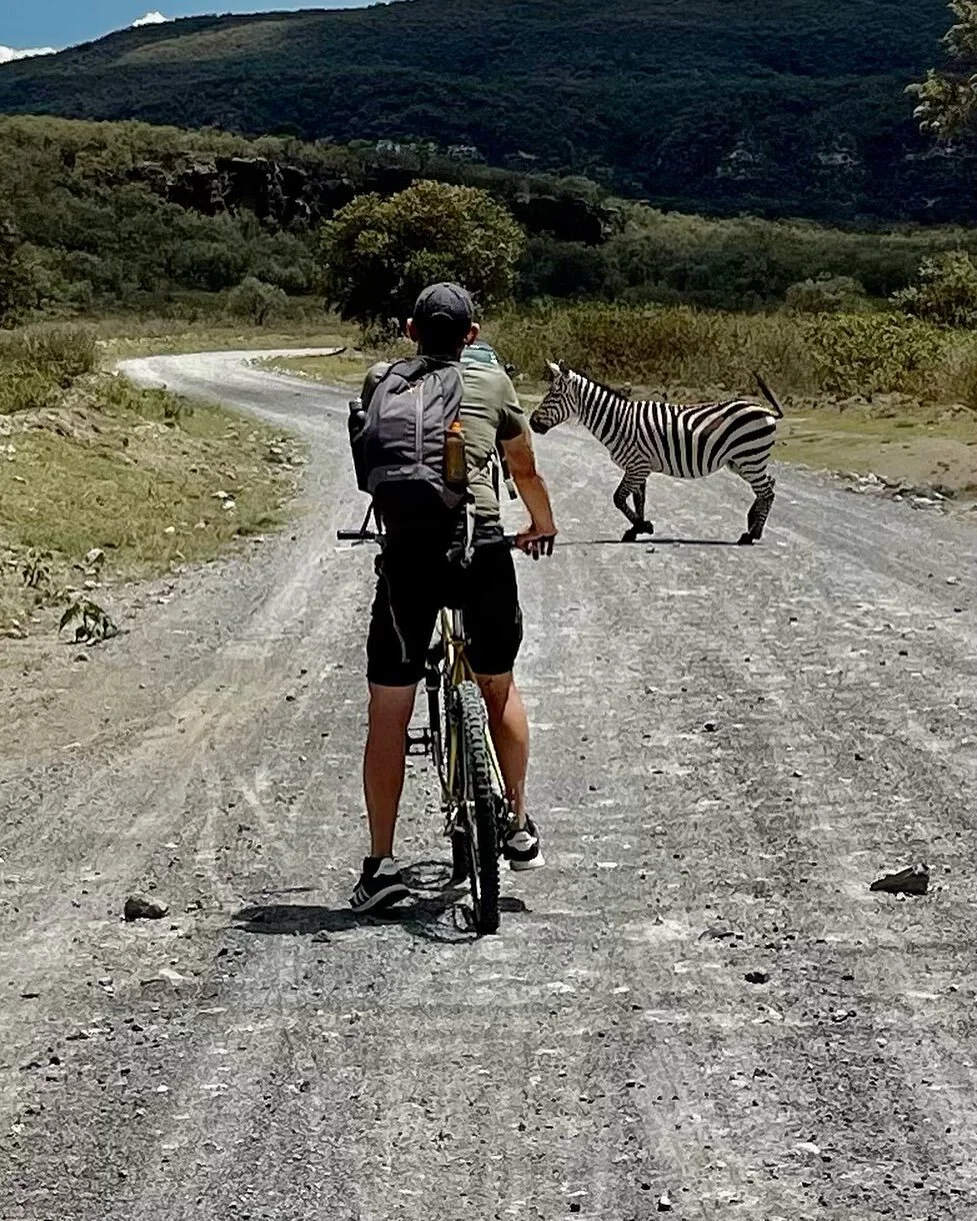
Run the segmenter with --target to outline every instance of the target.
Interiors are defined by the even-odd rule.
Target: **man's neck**
[[[460,362],[463,348],[459,348],[454,354],[447,354],[431,352],[426,350],[419,344],[417,350],[417,355],[434,360],[441,360],[447,362]]]

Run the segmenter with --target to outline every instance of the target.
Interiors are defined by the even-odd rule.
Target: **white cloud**
[[[143,16],[132,23],[132,28],[136,28],[149,25],[163,24],[171,20],[159,11],[150,11]]]
[[[56,49],[48,47],[42,48],[16,49],[4,46],[0,46],[0,63],[4,63],[19,59],[44,55],[54,54]]]

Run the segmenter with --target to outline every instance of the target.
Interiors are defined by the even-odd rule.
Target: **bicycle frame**
[[[440,699],[444,702],[448,688],[456,687],[466,681],[476,681],[476,676],[467,658],[465,650],[466,641],[462,612],[458,609],[443,608],[440,613],[441,651],[440,675],[441,679]],[[458,799],[457,795],[461,790],[458,774],[460,759],[458,727],[451,717],[447,715],[447,758],[434,759],[439,771],[442,787],[442,808],[450,827],[455,816]],[[486,727],[486,739],[490,763],[499,793],[507,804],[504,781],[496,750],[490,731]]]

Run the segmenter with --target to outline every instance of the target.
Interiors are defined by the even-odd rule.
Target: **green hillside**
[[[663,211],[616,199],[583,178],[559,179],[459,163],[447,158],[345,147],[266,136],[254,140],[210,131],[44,117],[0,117],[0,231],[16,234],[36,272],[36,306],[65,313],[120,307],[145,311],[221,306],[218,298],[251,276],[301,299],[317,289],[315,260],[320,224],[363,191],[391,195],[422,177],[483,187],[511,210],[528,235],[527,249],[518,269],[517,298],[525,302],[553,298],[616,300],[633,304],[684,302],[739,310],[779,304],[791,287],[820,276],[854,276],[874,298],[883,298],[911,283],[922,258],[942,250],[977,249],[977,230],[946,226],[910,226],[862,231],[826,227],[811,222],[705,217]]]
[[[975,160],[937,156],[916,132],[904,86],[941,58],[939,39],[948,22],[944,0],[604,0],[492,0],[448,10],[442,0],[405,0],[368,9],[194,18],[122,32],[55,56],[0,66],[0,111],[148,121],[253,134],[271,132],[332,141],[431,141],[461,157],[478,156],[491,163],[587,176],[659,206],[717,214],[798,215],[833,221],[912,220],[929,222],[970,219],[977,213]]]

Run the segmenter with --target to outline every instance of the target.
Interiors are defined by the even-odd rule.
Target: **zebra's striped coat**
[[[605,447],[625,475],[614,495],[614,503],[631,523],[624,540],[633,541],[642,533],[653,533],[654,526],[645,519],[646,480],[654,472],[687,479],[707,476],[726,466],[752,486],[755,497],[740,544],[749,544],[760,539],[774,496],[775,483],[767,468],[782,408],[761,379],[757,379],[773,410],[749,398],[682,406],[661,401],[635,401],[564,366],[550,365],[552,386],[530,419],[533,430],[541,434],[575,415]]]

